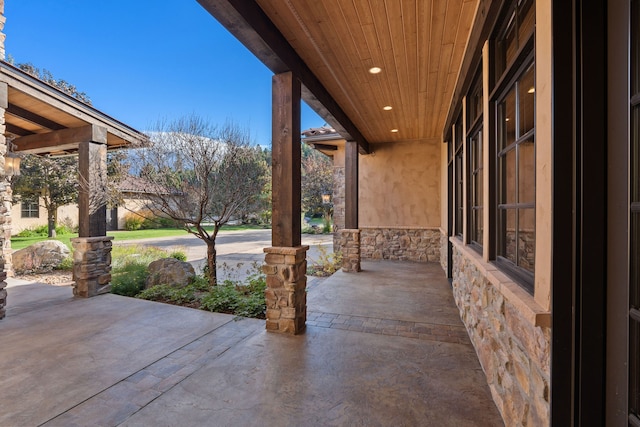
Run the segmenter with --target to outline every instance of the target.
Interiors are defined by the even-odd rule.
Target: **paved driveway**
[[[216,239],[216,243],[219,277],[227,277],[229,272],[225,265],[234,269],[239,274],[237,264],[243,264],[240,273],[245,273],[247,268],[255,262],[261,264],[264,259],[263,249],[271,246],[271,230],[241,230],[237,231],[222,231]],[[181,250],[186,253],[188,261],[192,263],[197,272],[201,271],[205,264],[207,247],[203,241],[192,235],[145,239],[133,241],[118,241],[113,244],[120,245],[140,244],[158,247],[169,251]],[[302,235],[302,244],[311,246],[306,258],[310,264],[318,260],[321,247],[328,252],[332,252],[332,234],[324,235]]]

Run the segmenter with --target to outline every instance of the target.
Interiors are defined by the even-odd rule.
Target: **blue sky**
[[[37,67],[48,69],[56,78],[68,81],[90,97],[94,106],[109,115],[141,131],[150,130],[158,120],[196,113],[218,124],[230,119],[249,129],[255,142],[261,145],[271,145],[271,72],[261,63],[194,0],[115,0],[105,1],[83,0],[5,0],[6,53],[14,58],[16,63],[30,62]],[[320,126],[325,122],[303,103],[302,129]]]

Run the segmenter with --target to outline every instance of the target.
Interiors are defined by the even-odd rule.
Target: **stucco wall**
[[[21,201],[12,205],[11,209],[12,227],[12,234],[14,235],[26,229],[33,228],[47,224],[47,212],[41,203],[39,207],[39,218],[23,218],[21,214]],[[58,210],[58,223],[64,223],[69,222],[75,226],[78,226],[78,208],[76,204],[60,207]]]
[[[359,226],[364,227],[392,228],[397,227],[440,227],[440,179],[441,142],[431,141],[414,142],[378,145],[372,145],[373,153],[368,155],[360,156],[359,185]]]

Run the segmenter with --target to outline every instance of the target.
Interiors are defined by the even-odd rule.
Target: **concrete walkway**
[[[438,265],[387,262],[363,263],[364,273],[354,274],[337,273],[327,280],[311,280],[308,293],[309,319],[306,334],[294,337],[265,333],[263,321],[205,312],[112,295],[83,300],[72,299],[70,287],[24,284],[9,287],[8,314],[0,323],[0,388],[2,395],[0,426],[346,426],[503,426],[474,352],[458,319],[448,283]]]

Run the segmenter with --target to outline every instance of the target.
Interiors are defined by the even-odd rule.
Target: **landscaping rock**
[[[193,267],[190,263],[181,261],[174,258],[164,258],[151,262],[148,267],[149,275],[146,282],[145,289],[156,285],[163,284],[169,285],[175,287],[181,288],[189,284],[190,280],[196,275]]]
[[[31,245],[23,249],[17,251],[12,254],[13,267],[16,274],[33,273],[47,272],[59,266],[70,254],[69,248],[61,242],[56,240],[46,240]]]

